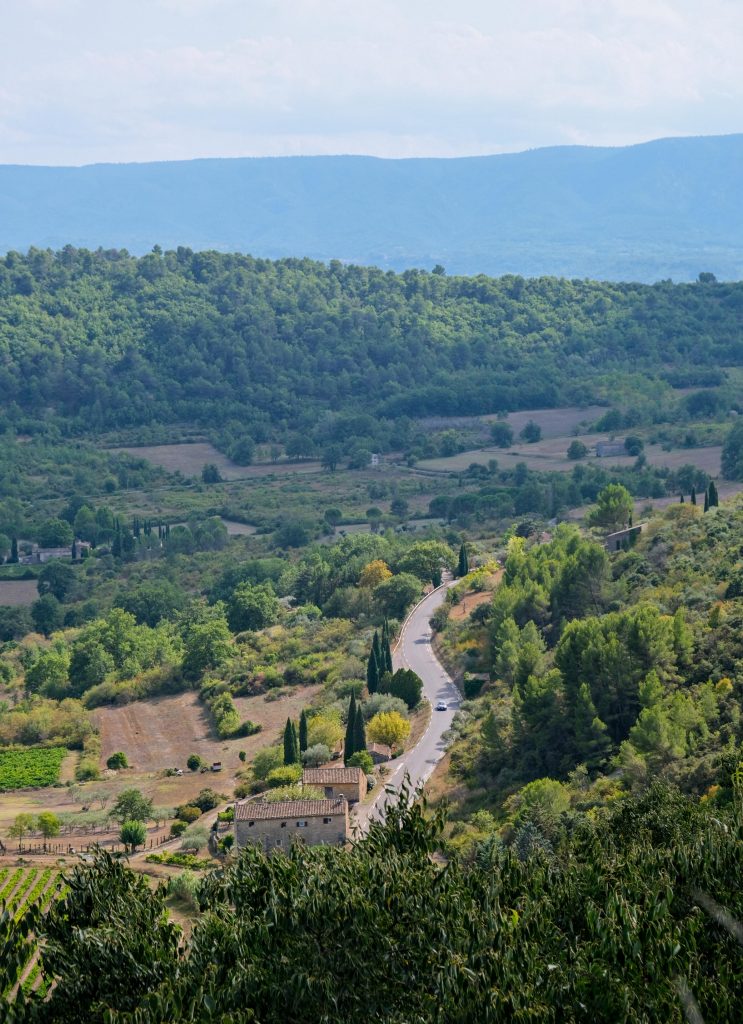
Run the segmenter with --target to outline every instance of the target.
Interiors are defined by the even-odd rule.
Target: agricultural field
[[[58,781],[61,765],[68,753],[67,748],[57,747],[46,748],[14,748],[0,750],[0,792],[25,788],[40,788],[52,785]]]
[[[32,906],[37,906],[44,912],[48,910],[54,900],[60,898],[64,892],[62,877],[57,868],[0,866],[0,913],[4,909],[18,921]],[[20,972],[20,977],[17,983],[26,992],[38,990],[42,983],[37,947],[29,945],[27,959]],[[12,993],[0,993],[0,995],[7,995]]]
[[[295,464],[283,462],[259,463],[247,466],[238,465],[208,442],[200,442],[144,446],[133,446],[119,447],[112,450],[124,452],[142,458],[170,472],[179,472],[188,477],[199,477],[205,464],[215,464],[224,480],[232,480],[295,472],[304,473],[311,473],[320,471],[320,463],[316,461]]]
[[[22,606],[28,606],[38,599],[37,581],[33,580],[6,580],[0,581],[0,605],[13,607]]]

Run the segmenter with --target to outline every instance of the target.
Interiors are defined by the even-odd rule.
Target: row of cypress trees
[[[304,709],[300,713],[299,728],[288,716],[285,727],[283,737],[284,765],[299,764],[301,760],[301,754],[308,749],[308,723],[306,713]]]
[[[348,764],[353,755],[367,749],[365,726],[361,707],[356,701],[355,695],[352,691],[349,707],[344,746],[344,763]]]
[[[389,627],[386,617],[383,624],[381,639],[379,633],[375,630],[367,664],[367,687],[369,694],[378,693],[380,681],[383,675],[393,672]]]
[[[704,512],[707,512],[710,508],[719,506],[719,496],[714,480],[710,482],[704,493]],[[691,504],[697,505],[697,495],[696,488],[692,486],[690,500]],[[684,494],[680,494],[680,502],[684,503]]]

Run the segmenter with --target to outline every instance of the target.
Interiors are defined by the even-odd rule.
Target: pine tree
[[[465,543],[464,542],[460,545],[458,568],[458,575],[460,578],[466,576],[469,572],[469,566],[468,555]]]
[[[582,683],[578,691],[574,711],[574,735],[577,758],[589,767],[597,767],[608,755],[611,749],[611,743],[606,726],[597,715],[597,711],[588,684]]]
[[[19,559],[18,552],[18,545],[17,538],[13,537],[11,543],[11,548],[10,563],[18,563]]]
[[[355,715],[353,735],[354,753],[366,750],[367,745],[364,720],[361,707],[357,706]]]
[[[709,488],[709,507],[717,507],[719,504],[719,498],[717,489],[714,481],[710,481]]]
[[[354,743],[356,714],[357,708],[355,695],[352,691],[349,707],[344,746],[344,761],[346,764],[355,752]]]
[[[299,721],[299,744],[300,754],[307,750],[308,746],[308,725],[306,713],[304,709],[302,709]]]
[[[299,754],[296,730],[291,718],[287,718],[283,736],[284,764],[288,765],[299,763]]]
[[[367,665],[367,671],[366,675],[368,692],[371,694],[378,692],[380,674],[380,670],[373,646],[369,654]]]
[[[694,486],[692,486],[691,493],[691,497],[690,499],[692,504],[696,506],[697,504],[697,499],[696,490]]]

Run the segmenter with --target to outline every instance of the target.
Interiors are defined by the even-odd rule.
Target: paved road
[[[415,747],[390,765],[393,774],[388,776],[380,793],[373,805],[367,808],[364,817],[381,817],[388,797],[383,787],[399,788],[407,773],[414,788],[424,784],[445,752],[447,746],[442,736],[450,727],[461,698],[459,692],[433,652],[429,620],[436,609],[444,600],[447,587],[456,581],[451,581],[428,595],[413,611],[405,622],[397,647],[393,654],[394,668],[412,668],[423,680],[425,697],[430,701],[432,708],[429,726]],[[436,711],[435,706],[440,699],[448,703],[448,711]]]

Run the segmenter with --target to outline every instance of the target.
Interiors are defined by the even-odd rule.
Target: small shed
[[[598,442],[596,445],[596,456],[600,458],[624,456],[628,455],[623,442]]]
[[[367,750],[375,764],[386,763],[392,759],[392,748],[386,745],[379,743],[368,743]]]
[[[604,545],[609,552],[616,552],[633,546],[646,526],[646,523],[642,523],[608,534],[604,539]]]
[[[317,787],[323,790],[326,798],[335,798],[342,796],[351,804],[363,799],[367,791],[366,775],[360,767],[305,768],[302,775],[302,785]]]

